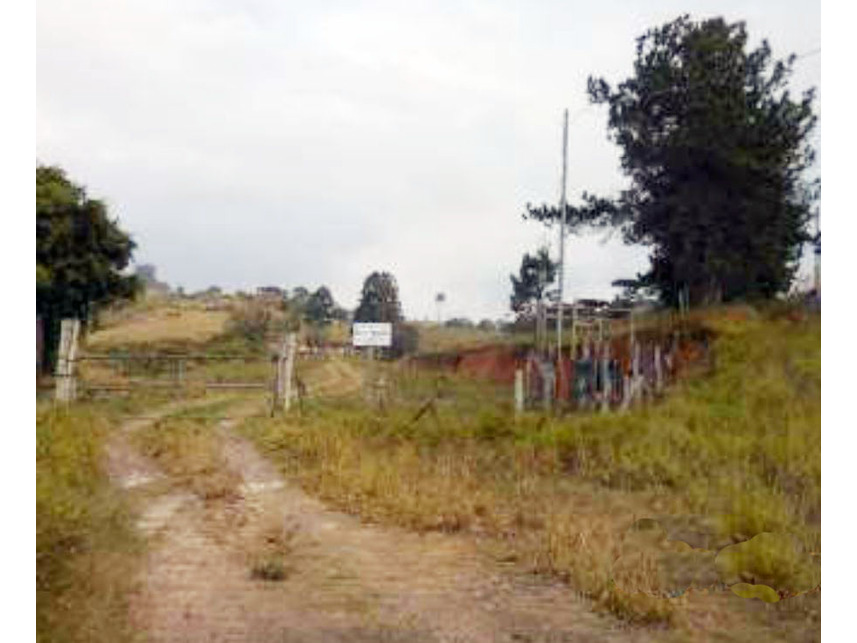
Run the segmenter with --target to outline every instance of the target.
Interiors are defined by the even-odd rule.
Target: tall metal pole
[[[562,160],[562,178],[560,208],[559,247],[560,252],[559,267],[557,327],[557,358],[561,357],[562,353],[563,300],[564,278],[564,252],[566,205],[567,149],[568,125],[568,110],[564,109],[564,114]]]

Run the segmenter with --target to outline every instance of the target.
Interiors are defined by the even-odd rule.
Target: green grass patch
[[[37,410],[37,555],[36,564],[37,586],[37,640],[42,641],[105,641],[130,640],[133,635],[126,620],[128,596],[142,545],[134,532],[129,511],[119,494],[112,488],[101,467],[102,445],[111,427],[110,416],[91,406],[74,406],[69,409],[46,407]]]

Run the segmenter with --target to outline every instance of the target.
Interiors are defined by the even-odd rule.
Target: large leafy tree
[[[584,206],[567,208],[565,215],[572,229],[591,225],[621,228],[625,242],[646,244],[652,248],[650,272],[638,276],[637,284],[657,290],[666,303],[675,303],[682,292],[694,303],[772,296],[790,287],[804,243],[810,239],[807,230],[812,205],[818,196],[819,184],[803,181],[804,171],[813,163],[814,153],[808,138],[817,121],[812,109],[814,90],[794,100],[786,88],[796,56],[774,62],[768,42],[747,53],[747,34],[743,23],[728,24],[720,18],[696,22],[685,16],[648,32],[637,40],[634,75],[613,87],[603,79],[589,78],[588,91],[591,102],[609,107],[609,133],[622,149],[621,165],[632,185],[611,200],[583,193]],[[559,221],[559,208],[527,205],[526,216],[544,221]]]
[[[138,287],[137,278],[121,274],[130,262],[135,244],[127,233],[120,229],[117,221],[110,218],[104,201],[89,198],[84,188],[73,183],[60,167],[39,165],[36,170],[37,314],[43,321],[45,332],[45,368],[53,367],[60,322],[64,318],[78,318],[86,325],[100,306],[119,299],[133,297]]]
[[[370,274],[364,281],[359,304],[354,314],[354,322],[386,322],[397,323],[403,319],[396,280],[391,273],[377,271]]]
[[[540,248],[535,255],[525,254],[522,260],[518,276],[510,275],[513,291],[509,301],[512,311],[520,315],[544,296],[546,288],[555,280],[558,263],[551,261],[547,248]]]

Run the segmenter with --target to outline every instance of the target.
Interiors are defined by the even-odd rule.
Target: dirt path
[[[654,633],[625,628],[616,620],[598,616],[567,587],[512,575],[483,559],[468,539],[437,534],[421,535],[396,529],[363,524],[356,518],[332,510],[288,483],[247,441],[233,433],[234,419],[217,424],[228,466],[243,480],[235,497],[207,502],[169,483],[168,477],[129,446],[128,433],[144,425],[130,422],[116,436],[108,450],[109,470],[118,485],[130,490],[139,504],[139,526],[150,544],[139,592],[132,601],[132,619],[147,641],[641,641],[663,638]],[[251,559],[275,537],[288,543],[284,579],[275,581],[251,578]]]

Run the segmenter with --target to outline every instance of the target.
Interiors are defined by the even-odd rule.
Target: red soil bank
[[[489,346],[460,352],[455,371],[466,375],[488,379],[500,383],[514,384],[515,371],[522,363],[523,355],[519,354],[518,350],[512,347],[498,346]]]
[[[450,353],[412,358],[408,363],[419,368],[430,368],[458,373],[510,385],[514,383],[516,369],[525,367],[527,355],[526,349],[501,345],[491,345]],[[690,366],[704,362],[707,355],[707,340],[702,337],[682,337],[679,350],[674,359],[673,372],[665,375],[674,375]],[[611,340],[611,355],[613,359],[619,359],[624,371],[630,371],[631,357],[627,336]],[[665,337],[645,332],[637,334],[638,341],[643,345],[656,341],[666,348]],[[570,374],[570,364],[565,362],[564,367]]]

